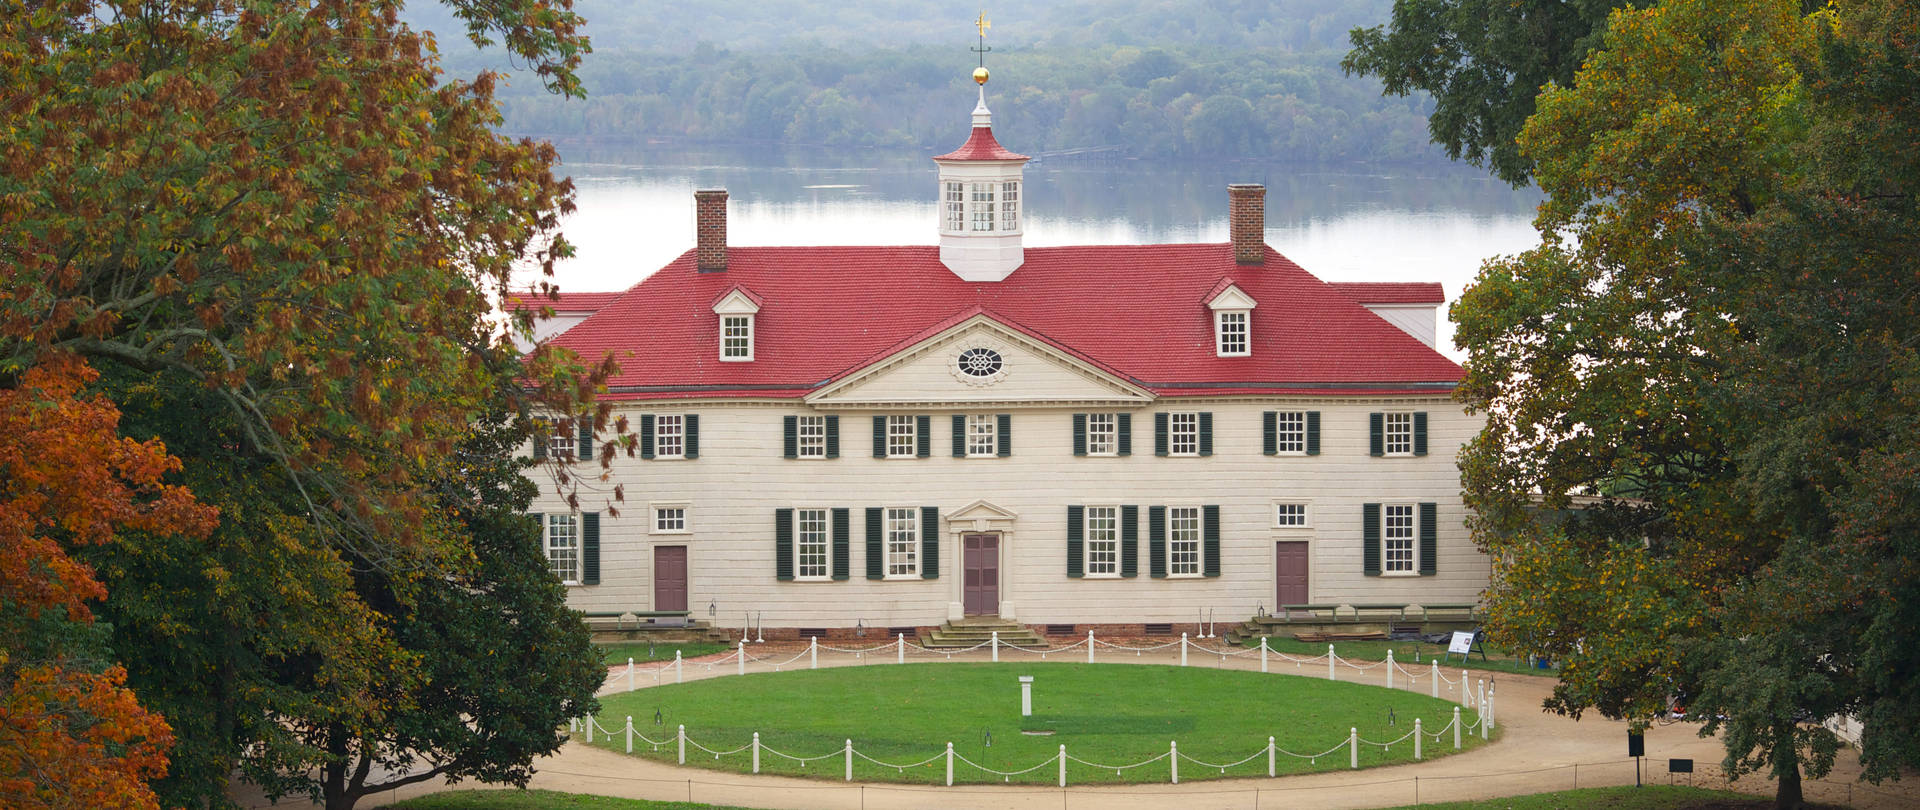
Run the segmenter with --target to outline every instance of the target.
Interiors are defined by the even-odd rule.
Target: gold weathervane
[[[983,9],[975,21],[979,39],[977,46],[971,50],[979,55],[979,65],[973,73],[973,77],[977,84],[984,85],[988,79],[988,72],[984,65],[984,55],[992,49],[984,43],[985,32],[991,28],[991,22],[985,17]]]

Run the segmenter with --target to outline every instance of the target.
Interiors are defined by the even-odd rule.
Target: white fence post
[[[628,691],[635,691],[635,663],[633,658],[629,657],[627,669]]]
[[[1087,663],[1091,664],[1095,662],[1095,648],[1094,631],[1089,629],[1087,637]]]
[[[1461,733],[1461,723],[1460,706],[1455,706],[1453,710],[1453,720],[1451,725],[1453,732],[1453,746],[1455,750],[1459,750],[1462,746]]]
[[[1180,643],[1180,666],[1184,667],[1188,665],[1187,657],[1188,647],[1187,634],[1182,633]]]
[[[1430,661],[1431,677],[1431,697],[1437,699],[1439,690],[1439,677],[1437,661]]]
[[[1358,744],[1357,731],[1357,727],[1350,727],[1350,737],[1349,741],[1350,753],[1350,768],[1357,769],[1358,765],[1357,760]]]
[[[1270,735],[1267,748],[1267,765],[1268,775],[1270,778],[1276,776],[1275,758],[1275,738]]]
[[[1173,784],[1178,784],[1179,780],[1177,741],[1170,741],[1170,751],[1169,756],[1171,780]]]
[[[678,764],[684,765],[686,760],[686,743],[687,741],[684,724],[679,724],[677,732],[678,756]]]
[[[625,727],[625,749],[626,753],[632,753],[632,740],[634,732],[633,724],[631,716],[627,716]]]
[[[760,736],[758,732],[754,732],[752,739],[752,773],[758,774],[760,771],[760,763],[761,759],[760,750]]]
[[[741,675],[745,674],[746,657],[744,650],[745,639],[743,638],[739,643],[737,652],[739,657],[738,663],[737,674]]]
[[[1386,684],[1387,688],[1391,689],[1395,687],[1395,681],[1394,670],[1395,664],[1392,650],[1388,649],[1386,653]]]
[[[1417,761],[1422,759],[1423,745],[1423,740],[1422,723],[1420,718],[1416,717],[1414,724],[1414,738],[1415,742],[1414,749],[1415,758]]]
[[[904,663],[904,655],[905,649],[904,632],[897,634],[897,650],[896,663]]]
[[[1263,674],[1268,672],[1268,649],[1266,645],[1266,637],[1262,636],[1259,641],[1260,653],[1260,670]]]
[[[1485,683],[1483,679],[1476,682],[1476,696],[1474,700],[1473,705],[1477,713],[1484,714],[1485,690]]]
[[[1330,643],[1328,647],[1328,677],[1329,681],[1336,680],[1335,669],[1336,654],[1334,649],[1334,645]]]
[[[845,780],[850,782],[852,778],[853,760],[853,748],[850,738],[845,740],[844,751],[844,776]]]
[[[1487,691],[1484,709],[1484,716],[1487,722],[1490,726],[1494,721],[1494,716],[1496,712],[1495,705],[1495,688],[1490,684]]]
[[[1459,702],[1463,705],[1471,705],[1470,682],[1467,670],[1462,669],[1460,673],[1460,686],[1461,694]]]
[[[818,669],[818,637],[814,636],[809,638],[809,647],[810,669]]]
[[[594,728],[596,724],[594,717],[591,715],[586,716],[586,741],[591,744],[594,739]]]
[[[1484,714],[1479,715],[1479,725],[1480,735],[1483,740],[1488,739],[1489,731],[1489,725]]]
[[[684,679],[684,675],[682,653],[680,649],[675,649],[675,662],[674,664],[676,676],[676,683],[683,683]]]
[[[954,757],[953,744],[949,741],[946,745],[946,767],[945,784],[950,787],[953,783],[953,765]]]
[[[1066,773],[1067,765],[1066,746],[1062,743],[1059,747],[1058,762],[1058,787],[1066,787]]]
[[[998,631],[992,631],[990,640],[991,644],[991,653],[993,662],[999,662],[999,654]]]

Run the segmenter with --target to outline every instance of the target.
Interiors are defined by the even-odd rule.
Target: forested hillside
[[[1103,4],[1040,3],[990,14],[990,101],[1003,142],[1028,152],[1116,146],[1135,156],[1304,160],[1406,160],[1438,156],[1426,133],[1427,97],[1382,98],[1376,78],[1343,76],[1338,66],[1349,29],[1385,20],[1390,0],[1259,3],[1222,0],[1126,0]],[[503,92],[506,131],[555,137],[673,139],[946,149],[956,145],[972,102],[973,30],[971,16],[923,4],[799,0],[759,3],[732,0],[689,6],[585,0],[578,4],[595,48],[580,71],[589,98],[569,100],[540,93],[537,83],[519,79]],[[484,66],[452,35],[453,20],[419,15],[415,22],[441,33],[451,73],[470,73]]]

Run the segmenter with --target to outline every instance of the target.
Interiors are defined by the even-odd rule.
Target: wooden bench
[[[1290,624],[1296,621],[1310,622],[1318,622],[1336,619],[1337,606],[1333,605],[1298,604],[1280,606],[1277,617],[1284,623]]]
[[[690,610],[678,611],[630,611],[608,612],[583,612],[582,617],[590,622],[596,620],[611,620],[615,631],[628,629],[627,624],[628,617],[632,617],[632,629],[638,629],[643,624],[649,624],[665,627],[683,627],[689,625]]]

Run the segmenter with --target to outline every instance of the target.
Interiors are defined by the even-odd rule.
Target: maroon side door
[[[1280,606],[1308,604],[1309,600],[1309,580],[1308,543],[1300,541],[1276,541],[1276,611]]]
[[[683,611],[688,609],[687,546],[655,546],[654,551],[654,611]]]
[[[963,536],[964,580],[963,612],[967,615],[997,615],[999,598],[998,553],[998,534],[968,534]]]

